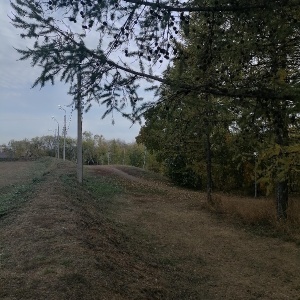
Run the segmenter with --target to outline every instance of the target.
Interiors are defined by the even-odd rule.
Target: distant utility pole
[[[83,180],[83,165],[82,144],[82,110],[81,89],[81,71],[79,70],[77,77],[77,87],[78,91],[77,98],[77,105],[76,103],[77,109],[77,179],[80,184],[82,184]]]

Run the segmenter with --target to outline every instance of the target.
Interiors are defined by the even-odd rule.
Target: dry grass
[[[288,210],[289,222],[292,224],[290,225],[297,226],[299,229],[300,227],[300,197],[292,197],[291,199],[290,197],[290,202]]]
[[[38,163],[34,161],[17,161],[15,162],[0,162],[1,173],[0,176],[0,188],[2,188],[8,185],[18,184],[25,183],[29,181],[31,181],[35,174],[34,173],[34,169],[35,167]]]
[[[253,224],[262,224],[269,223],[276,218],[276,213],[273,201],[269,199],[263,198],[258,199],[234,196],[230,195],[225,195],[219,194],[214,196],[216,202],[217,200],[217,206],[218,210],[228,217],[232,218],[238,218],[246,223]]]
[[[0,220],[0,299],[101,299],[106,300],[203,299],[208,300],[257,299],[268,300],[299,299],[300,283],[300,273],[299,246],[281,239],[258,236],[251,233],[242,226],[237,227],[224,220],[215,218],[208,212],[202,209],[202,204],[205,200],[205,194],[178,188],[149,178],[153,175],[139,177],[138,170],[121,170],[111,166],[105,167],[86,168],[84,185],[78,186],[75,177],[75,165],[60,162],[56,160],[34,187],[35,192],[25,204]]]
[[[226,218],[235,221],[241,222],[246,225],[261,226],[268,226],[270,230],[276,230],[279,234],[284,233],[288,239],[291,239],[300,244],[300,201],[299,197],[291,197],[289,201],[288,218],[285,222],[279,221],[276,216],[276,205],[274,199],[270,198],[254,198],[221,194],[216,194],[214,197],[214,204],[215,202],[214,210],[221,214]]]

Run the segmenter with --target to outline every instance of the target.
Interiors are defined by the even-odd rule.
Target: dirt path
[[[274,238],[260,237],[221,221],[201,209],[201,201],[204,201],[203,194],[181,190],[177,188],[160,185],[144,179],[140,179],[126,173],[113,167],[96,167],[98,174],[109,173],[120,176],[138,187],[145,185],[149,187],[161,188],[167,193],[161,197],[151,193],[142,195],[129,196],[125,201],[125,208],[119,214],[120,221],[124,224],[130,223],[151,233],[157,241],[159,252],[164,254],[168,266],[173,272],[184,269],[188,272],[193,272],[193,278],[199,285],[199,294],[208,299],[300,299],[300,246]]]

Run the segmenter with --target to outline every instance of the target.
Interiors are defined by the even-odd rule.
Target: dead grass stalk
[[[271,228],[279,234],[283,233],[288,239],[290,238],[300,244],[300,199],[296,197],[292,197],[289,202],[288,215],[288,219],[285,221],[278,221],[276,214],[276,206],[273,199],[269,198],[253,198],[222,194],[215,194],[213,200],[214,205],[213,210],[228,219],[240,222],[246,225],[256,226],[263,226]]]

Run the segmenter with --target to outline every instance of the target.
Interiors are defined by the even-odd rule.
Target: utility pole
[[[77,105],[76,103],[77,109],[77,179],[80,184],[82,184],[83,180],[83,165],[82,144],[82,111],[81,90],[81,72],[80,69],[77,75],[77,87],[78,91],[77,98]]]
[[[66,113],[64,116],[64,139],[63,154],[63,159],[65,162],[65,158],[66,144]]]

